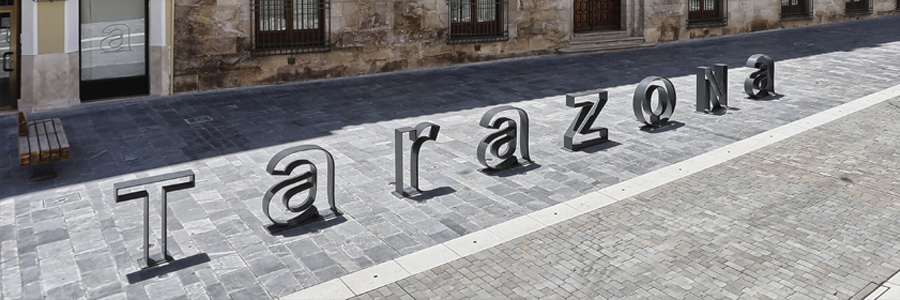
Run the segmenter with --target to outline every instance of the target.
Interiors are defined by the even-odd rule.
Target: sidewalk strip
[[[780,141],[896,97],[900,95],[900,84],[821,112],[691,158],[591,193],[586,194],[561,203],[410,254],[308,288],[287,296],[281,299],[347,299],[367,292],[489,248],[592,211],[674,181]],[[895,288],[893,292],[900,292],[900,280],[895,280],[888,288]]]

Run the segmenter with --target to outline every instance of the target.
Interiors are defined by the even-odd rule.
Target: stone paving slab
[[[403,73],[90,104],[63,111],[35,114],[33,118],[60,117],[67,127],[74,158],[56,165],[61,178],[37,183],[26,183],[27,169],[16,166],[13,115],[0,116],[0,127],[9,129],[1,146],[8,160],[0,160],[0,236],[1,295],[5,298],[213,298],[280,297],[629,179],[900,83],[900,32],[883,29],[897,27],[899,16],[886,16],[875,19],[661,45],[652,49],[574,56],[552,56]],[[299,144],[319,144],[335,154],[338,204],[344,218],[270,235],[263,227],[270,224],[259,207],[263,192],[280,180],[264,172],[265,165],[276,152]],[[138,202],[113,203],[112,183],[186,169],[197,172],[197,187],[169,196],[169,250],[177,259],[206,253],[211,261],[135,283],[128,283],[128,275],[139,270],[133,261],[141,256],[141,208]],[[477,120],[488,108],[507,103],[527,110],[531,117],[531,150],[535,165],[490,176],[480,173],[474,153],[477,142],[490,131],[477,126]],[[429,120],[443,126],[437,141],[426,143],[422,153],[421,186],[425,190],[447,188],[453,191],[421,201],[401,200],[389,194],[393,189],[393,129]],[[564,106],[564,93],[605,87],[611,96],[596,125],[610,128],[611,147],[585,152],[570,152],[560,149],[563,132],[577,111]],[[674,82],[680,99],[673,120],[685,124],[675,130],[653,133],[639,131],[629,106],[635,84],[647,75],[665,75]],[[694,67],[729,63],[731,109],[723,115],[694,114]],[[742,79],[752,71],[740,66],[754,53],[772,54],[777,60],[776,88],[783,97],[765,101],[746,100],[741,93]],[[151,205],[151,224],[159,224],[158,207]],[[153,236],[162,234],[153,226]]]
[[[889,120],[900,117],[900,97],[894,99],[727,162],[586,214],[368,292],[352,299],[523,299],[849,299],[884,283],[869,299],[878,299],[895,285],[889,280],[900,270],[900,215],[897,150],[900,134]]]

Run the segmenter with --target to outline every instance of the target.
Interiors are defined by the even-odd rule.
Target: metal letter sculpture
[[[673,114],[676,102],[676,94],[673,84],[667,78],[656,76],[648,76],[640,82],[635,91],[633,99],[633,110],[637,120],[649,126],[658,127],[666,123]],[[657,90],[659,99],[656,109],[651,109],[651,101],[652,95]],[[661,81],[665,87],[653,84],[657,80]],[[649,116],[650,121],[648,122],[644,115],[645,111]]]
[[[744,84],[745,92],[752,98],[756,99],[765,97],[770,94],[775,94],[774,84],[775,64],[774,60],[771,56],[763,54],[756,54],[749,57],[749,58],[745,66],[760,69],[758,71],[754,72],[745,80]]]
[[[323,151],[327,159],[328,202],[332,211],[337,215],[341,214],[335,205],[334,194],[334,159],[330,152],[316,145],[301,145],[280,151],[268,163],[266,170],[269,174],[279,176],[289,176],[298,166],[309,165],[309,171],[281,182],[273,186],[266,192],[262,202],[263,213],[278,227],[292,227],[304,224],[320,214],[313,204],[316,198],[317,186],[317,168],[313,163],[305,159],[296,160],[287,164],[284,170],[276,170],[276,165],[291,154],[311,150],[318,150]],[[282,196],[282,204],[288,211],[300,214],[286,220],[279,220],[272,217],[269,209],[272,198],[284,188],[288,188]],[[296,206],[290,206],[290,199],[297,194],[308,190],[308,194],[303,202]]]
[[[521,157],[527,161],[531,162],[528,150],[528,116],[524,110],[511,106],[501,106],[488,110],[480,121],[479,125],[486,128],[497,129],[501,130],[488,135],[480,142],[477,148],[477,157],[480,163],[487,167],[488,169],[501,170],[508,168],[518,163],[517,159],[514,155],[516,151],[516,142],[518,137],[521,148]],[[521,122],[521,134],[519,131],[516,121],[505,117],[500,117],[492,121],[495,115],[508,110],[513,110],[517,111]],[[500,162],[496,164],[489,164],[486,159],[486,155],[489,146],[492,155],[499,158]],[[501,153],[500,150],[506,145],[505,151]],[[501,129],[502,124],[506,124],[505,128]]]
[[[608,128],[602,128],[592,129],[594,122],[601,111],[608,101],[608,92],[604,90],[601,89],[566,95],[566,105],[569,107],[581,107],[581,111],[571,123],[564,136],[564,140],[563,147],[572,151],[576,151],[608,141]],[[578,144],[573,143],[574,137],[578,134],[585,135],[599,131],[599,137],[597,138],[586,140]],[[596,103],[589,101],[576,102],[576,98],[587,96],[597,93],[598,97]]]
[[[173,260],[167,250],[167,194],[171,192],[195,187],[195,174],[190,170],[178,172],[139,179],[116,183],[114,185],[115,198],[117,203],[129,200],[143,198],[144,200],[144,240],[143,248],[144,260],[138,264],[143,268],[147,268],[161,264]],[[154,183],[174,180],[184,178],[188,178],[188,182],[179,182],[161,186],[161,205],[160,212],[161,222],[160,241],[162,258],[156,259],[151,258],[149,252],[150,245],[149,238],[150,233],[149,224],[149,205],[150,199],[146,188],[123,194],[119,194],[120,191],[148,185]]]
[[[395,129],[395,195],[402,197],[420,193],[418,185],[418,162],[419,153],[423,144],[427,141],[432,140],[436,141],[437,136],[440,130],[440,126],[429,122],[425,122],[418,124],[415,128],[405,127]],[[403,181],[403,164],[402,160],[403,156],[402,152],[403,137],[404,133],[408,133],[409,140],[413,142],[410,157],[410,183],[411,189],[405,189]],[[425,136],[421,134],[430,128]]]
[[[706,67],[697,67],[697,88],[696,111],[709,113],[720,108],[728,106],[727,83],[727,65],[723,64],[714,64],[713,69]]]

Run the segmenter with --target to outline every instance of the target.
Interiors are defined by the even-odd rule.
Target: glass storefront
[[[147,29],[146,18],[147,4],[146,0],[81,0],[81,101],[137,95],[145,95],[149,93],[149,84],[147,64]]]

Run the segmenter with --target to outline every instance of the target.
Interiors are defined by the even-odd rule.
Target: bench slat
[[[52,119],[44,123],[45,129],[47,133],[48,143],[49,141],[50,155],[50,161],[60,161],[60,152],[58,138],[55,128],[54,123],[55,123]]]
[[[58,139],[60,151],[60,160],[69,160],[70,154],[69,143],[65,134],[63,126],[59,118],[52,118]]]
[[[28,137],[29,147],[30,165],[36,165],[40,163],[39,157],[40,153],[36,128],[35,124],[28,124],[28,132],[27,139]]]
[[[21,129],[25,129],[25,135],[18,136],[19,150],[19,158],[20,166],[35,165],[43,163],[48,163],[63,160],[68,160],[70,156],[69,142],[65,134],[63,125],[59,118],[54,118],[27,122]],[[24,119],[24,114],[20,114],[20,121]]]
[[[48,137],[47,137],[45,124],[44,123],[48,120],[40,120],[35,122],[36,130],[37,130],[38,140],[40,148],[40,162],[45,163],[50,162],[50,150]]]
[[[19,152],[20,166],[26,166],[30,164],[30,163],[29,140],[27,136],[19,136],[18,138],[19,148]]]

